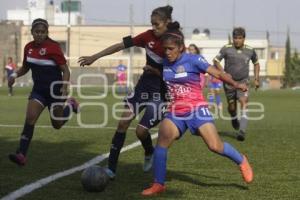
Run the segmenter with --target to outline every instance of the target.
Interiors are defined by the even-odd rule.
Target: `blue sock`
[[[241,164],[243,160],[243,156],[232,146],[228,143],[224,142],[224,146],[223,153],[221,155],[225,156],[232,160],[233,161],[237,164]]]
[[[219,94],[218,94],[215,96],[216,100],[216,104],[219,106],[221,102],[221,98]]]
[[[155,148],[154,155],[154,182],[164,185],[166,175],[166,171],[167,153],[167,148],[164,148],[157,145]]]

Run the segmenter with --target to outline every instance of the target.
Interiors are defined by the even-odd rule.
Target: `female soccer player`
[[[228,76],[209,64],[202,56],[189,54],[184,53],[184,39],[183,35],[179,29],[179,24],[175,22],[169,24],[169,29],[162,37],[163,46],[166,58],[164,62],[163,77],[166,82],[171,100],[166,116],[161,123],[159,129],[159,135],[157,145],[154,154],[154,183],[150,188],[143,190],[142,195],[147,196],[153,195],[165,191],[165,185],[167,150],[174,140],[181,137],[188,128],[192,134],[201,136],[210,150],[220,155],[227,157],[240,166],[240,169],[245,182],[250,183],[253,179],[253,173],[250,165],[245,156],[241,154],[227,142],[222,142],[218,134],[211,115],[207,107],[207,103],[204,99],[199,83],[200,79],[199,73],[205,72],[222,80],[238,89],[246,91],[248,86],[236,82]]]
[[[13,61],[12,57],[8,57],[6,66],[5,66],[7,78],[8,79],[11,74],[13,74],[16,69],[16,65]],[[8,85],[9,91],[8,95],[11,96],[13,96],[13,85]]]
[[[34,84],[28,102],[25,123],[21,135],[19,147],[15,153],[9,155],[9,159],[13,162],[19,165],[25,165],[26,161],[26,156],[33,134],[35,124],[43,110],[47,106],[50,113],[50,117],[52,125],[55,129],[60,129],[67,120],[70,114],[71,108],[73,112],[77,113],[78,109],[78,104],[73,97],[69,99],[65,106],[65,98],[67,95],[68,84],[70,76],[70,72],[59,44],[48,37],[48,23],[46,20],[38,18],[33,21],[31,32],[34,40],[27,44],[24,49],[23,66],[9,77],[9,84],[11,85],[15,82],[15,78],[23,76],[31,69],[33,81]]]
[[[192,54],[200,55],[200,51],[198,47],[194,44],[190,44],[188,47],[188,52]],[[205,74],[201,73],[200,74],[200,84],[202,89],[206,88],[205,87],[206,81]]]
[[[131,36],[124,37],[122,42],[113,45],[91,56],[84,56],[79,58],[79,62],[81,66],[90,65],[98,59],[105,56],[133,46],[145,48],[146,52],[146,66],[144,67],[144,71],[135,87],[134,94],[132,95],[128,95],[125,99],[125,107],[126,111],[123,112],[121,121],[120,119],[117,129],[113,138],[109,156],[107,174],[112,178],[114,178],[116,173],[117,163],[120,151],[124,143],[127,130],[135,116],[145,109],[144,114],[139,123],[136,129],[136,134],[139,139],[140,140],[145,151],[145,159],[143,169],[144,171],[148,171],[152,168],[153,153],[154,149],[152,143],[151,137],[148,130],[157,125],[162,118],[162,114],[160,106],[164,99],[163,82],[161,77],[163,50],[160,38],[163,33],[167,31],[167,24],[172,21],[172,16],[171,16],[173,8],[169,5],[164,7],[158,7],[152,11],[151,18],[152,29],[144,32],[132,38]]]

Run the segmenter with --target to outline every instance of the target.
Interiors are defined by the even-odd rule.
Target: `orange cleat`
[[[243,178],[246,183],[251,183],[253,180],[253,171],[245,155],[243,155],[243,160],[241,164],[238,166],[240,166],[240,170],[242,174]]]
[[[164,185],[162,185],[158,183],[153,183],[153,184],[150,188],[143,190],[142,195],[145,196],[151,196],[164,192],[166,190],[166,186]]]

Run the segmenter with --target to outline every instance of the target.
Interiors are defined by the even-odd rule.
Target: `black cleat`
[[[237,135],[237,140],[240,141],[244,141],[245,139],[245,137],[246,133],[244,131],[240,130]]]
[[[12,153],[14,154],[9,154],[8,156],[11,162],[12,161],[14,163],[15,163],[20,166],[24,166],[26,163],[26,157],[21,153]]]
[[[236,117],[235,119],[232,119],[231,123],[232,121],[232,126],[235,130],[239,130],[240,125],[238,120]]]

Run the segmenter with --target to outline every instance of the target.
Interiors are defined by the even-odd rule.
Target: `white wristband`
[[[9,76],[15,78],[18,76],[16,72],[14,72]]]

